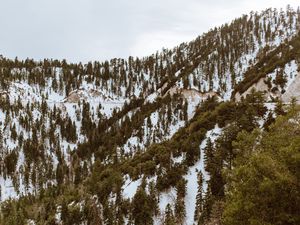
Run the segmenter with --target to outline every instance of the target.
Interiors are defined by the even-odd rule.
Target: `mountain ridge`
[[[131,57],[127,60],[118,59],[102,62],[90,62],[86,64],[69,64],[65,61],[47,60],[37,62],[28,59],[23,61],[0,58],[0,99],[1,199],[4,210],[1,214],[1,221],[16,224],[14,219],[5,213],[6,207],[19,201],[29,207],[31,211],[14,207],[12,215],[22,215],[22,220],[29,224],[39,224],[48,222],[52,224],[112,224],[118,220],[117,224],[144,224],[143,219],[158,224],[165,222],[168,214],[177,213],[179,220],[175,224],[191,224],[205,217],[204,212],[194,217],[196,206],[196,196],[195,187],[203,186],[203,192],[208,196],[210,188],[213,196],[222,196],[224,192],[220,173],[215,175],[220,187],[211,181],[213,171],[208,172],[203,157],[207,143],[213,140],[213,145],[217,145],[217,139],[222,136],[231,123],[240,123],[244,130],[250,131],[259,124],[267,122],[266,113],[274,113],[275,103],[266,110],[261,106],[254,110],[250,106],[251,100],[245,95],[241,103],[231,102],[232,94],[244,89],[248,94],[252,94],[251,87],[259,77],[265,86],[266,93],[282,91],[294,82],[299,65],[299,36],[300,12],[289,8],[285,12],[269,9],[260,14],[256,13],[245,15],[229,24],[213,29],[191,42],[182,44],[172,50],[166,50],[141,59]],[[233,109],[247,112],[251,122],[246,125],[239,121]],[[143,205],[152,215],[145,215],[135,205]],[[43,199],[43,195],[54,198],[46,204],[37,199]],[[273,94],[268,100],[273,102],[277,96]],[[38,205],[38,216],[34,211],[34,205]],[[198,180],[200,170],[204,177]],[[147,209],[147,205],[153,206],[155,210]],[[68,211],[72,216],[61,215]],[[9,200],[10,196],[17,200]],[[211,208],[206,213],[211,214]],[[50,208],[47,213],[48,203]]]

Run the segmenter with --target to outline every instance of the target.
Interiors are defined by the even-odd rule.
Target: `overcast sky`
[[[103,60],[117,57],[144,56],[155,52],[163,47],[173,47],[183,42],[190,41],[209,29],[222,24],[251,11],[260,11],[268,7],[286,8],[287,3],[296,8],[300,4],[300,0],[0,0],[1,5],[0,22],[0,54],[12,58],[16,56],[23,59],[27,57],[38,59],[48,58],[63,59],[73,62],[95,60]]]

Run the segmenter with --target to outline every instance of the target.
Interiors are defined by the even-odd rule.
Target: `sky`
[[[288,4],[296,9],[300,4],[299,0],[20,0],[0,0],[1,9],[0,18],[0,54],[6,57],[24,59],[28,57],[38,60],[45,58],[66,59],[70,62],[86,62],[94,60],[104,60],[114,58],[126,58],[130,55],[140,57],[149,55],[163,48],[171,48],[181,43],[190,41],[212,28],[223,24],[252,11],[260,11],[272,7],[285,9]]]

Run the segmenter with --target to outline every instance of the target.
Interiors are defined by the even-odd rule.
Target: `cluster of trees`
[[[226,24],[219,28],[213,29],[188,44],[184,43],[172,49],[165,49],[150,56],[139,59],[130,57],[126,60],[122,59],[113,59],[109,61],[101,62],[96,61],[85,64],[79,63],[69,63],[65,60],[60,61],[47,59],[38,62],[31,59],[21,60],[17,58],[11,60],[0,56],[0,89],[7,90],[11,82],[20,82],[24,81],[30,85],[39,87],[41,92],[45,88],[67,96],[73,90],[80,88],[83,82],[91,83],[97,88],[104,90],[112,96],[129,98],[134,97],[145,97],[164,86],[171,87],[176,81],[181,80],[185,88],[193,87],[202,92],[212,90],[222,93],[227,91],[228,76],[231,76],[231,88],[235,87],[237,78],[242,78],[244,64],[253,65],[259,60],[255,58],[256,51],[261,51],[260,56],[264,56],[279,35],[288,38],[294,35],[294,31],[299,21],[300,10],[296,11],[288,7],[286,12],[269,9],[262,13],[252,13],[235,20],[230,24]],[[245,62],[243,55],[254,54],[252,59]],[[52,93],[44,92],[45,97]],[[261,50],[265,45],[265,49]]]
[[[60,175],[59,187],[53,186],[41,191],[38,198],[31,196],[24,197],[17,201],[10,201],[4,204],[2,215],[5,221],[14,221],[16,213],[24,220],[29,218],[49,224],[55,224],[55,215],[59,210],[63,224],[79,224],[84,221],[91,223],[97,221],[96,224],[124,224],[125,219],[131,224],[153,224],[153,218],[163,214],[164,224],[182,224],[185,217],[185,208],[186,182],[183,177],[189,166],[194,164],[200,157],[204,157],[205,168],[210,177],[207,183],[207,191],[203,190],[203,176],[201,172],[198,173],[198,187],[195,211],[195,222],[200,224],[223,220],[227,224],[237,221],[241,223],[246,223],[253,219],[239,215],[253,215],[242,210],[255,210],[255,207],[245,209],[243,205],[237,205],[237,197],[241,204],[246,204],[248,192],[251,188],[241,183],[241,176],[252,176],[252,170],[246,172],[244,165],[259,166],[267,172],[267,167],[247,161],[254,157],[257,161],[257,155],[251,144],[259,149],[260,147],[253,144],[261,134],[257,131],[258,121],[265,117],[267,111],[264,105],[263,94],[254,92],[238,103],[230,102],[218,103],[215,98],[208,99],[196,113],[195,117],[187,123],[186,127],[178,131],[173,138],[160,144],[152,145],[145,151],[121,161],[116,160],[111,164],[103,164],[98,158],[92,168],[91,173],[80,167],[79,159],[74,159],[73,163],[74,173],[80,175],[72,182],[64,180],[64,175]],[[283,143],[283,154],[290,159],[286,154],[295,154],[286,148],[293,141],[284,142],[285,138],[297,137],[296,121],[298,121],[295,110],[291,121],[291,116],[279,117],[280,125],[272,125],[272,122],[268,121],[268,130],[262,137],[268,137],[269,133],[274,131],[274,137],[278,137],[278,132],[283,135],[282,128],[286,131],[286,135],[277,141],[268,138],[264,145],[271,143],[270,151],[277,149],[276,144]],[[208,138],[204,156],[187,157],[190,150],[185,147],[187,138],[190,143],[195,142],[194,147],[189,147],[196,153],[199,149],[199,145],[205,137],[206,130],[211,130],[216,124],[224,130],[213,144]],[[126,173],[133,179],[141,178],[142,182],[132,200],[122,197],[123,178]],[[177,195],[174,206],[168,205],[163,213],[158,209],[159,193],[171,187],[176,187]],[[291,210],[289,215],[282,214],[280,218],[284,221],[290,221],[289,224],[296,224],[297,218],[295,214],[298,207],[289,208],[285,202],[285,206],[279,207],[276,214],[280,215],[279,210]],[[286,200],[291,186],[296,192],[295,179],[292,175],[281,182],[291,182],[285,189],[287,196],[279,199]],[[266,175],[284,177],[285,171],[272,165],[275,171]],[[277,115],[286,115],[286,111],[279,102],[275,111]],[[187,155],[181,163],[173,163],[172,158],[181,154]],[[273,221],[271,210],[267,210],[264,221]],[[44,210],[38,213],[29,210],[37,204]],[[147,178],[153,177],[154,175],[158,176],[156,182],[147,182]],[[264,211],[261,210],[252,216],[258,220]],[[58,169],[64,174],[67,168],[62,165]],[[266,195],[268,189],[254,193]],[[253,189],[257,186],[259,181],[254,178]],[[281,185],[269,178],[276,183],[275,186],[281,191]],[[265,180],[267,186],[262,188],[273,188]],[[250,205],[254,203],[258,206],[263,203],[249,202]],[[274,192],[273,201],[278,197]],[[275,132],[274,127],[281,130]],[[264,153],[264,149],[256,151]],[[199,131],[204,134],[199,136]],[[288,163],[295,162],[291,159]],[[289,168],[288,165],[281,168]],[[256,195],[254,199],[260,199]],[[18,224],[16,221],[10,224]],[[5,213],[10,210],[11,214]],[[256,174],[260,172],[253,170]]]
[[[260,61],[250,68],[245,72],[245,77],[235,88],[234,93],[242,93],[254,84],[258,82],[261,78],[265,78],[267,74],[271,73],[276,69],[280,68],[277,73],[274,81],[275,87],[272,88],[272,83],[266,79],[265,81],[268,85],[269,89],[273,91],[278,90],[279,86],[284,93],[284,88],[287,81],[283,73],[283,69],[285,65],[293,60],[298,60],[300,56],[299,51],[299,35],[296,35],[292,40],[286,43],[282,43],[279,47],[271,51],[270,52],[270,47],[267,46],[261,53],[260,57]]]
[[[297,163],[298,131],[292,122],[297,120],[296,114],[287,114],[279,101],[274,112],[267,115],[262,93],[252,93],[238,103],[231,101],[219,103],[216,97],[208,98],[197,110],[193,118],[188,122],[188,103],[179,95],[165,94],[172,86],[182,84],[185,89],[193,88],[201,92],[210,91],[227,92],[227,80],[230,73],[235,88],[236,77],[243,76],[242,56],[256,52],[256,43],[270,43],[275,40],[278,31],[289,36],[299,13],[289,9],[286,13],[268,10],[261,15],[254,13],[212,30],[190,43],[143,58],[115,59],[101,63],[71,64],[65,61],[49,60],[38,62],[31,60],[10,60],[0,56],[0,111],[5,117],[4,124],[0,124],[0,175],[5,178],[9,177],[18,191],[22,180],[26,190],[32,188],[32,193],[15,200],[11,200],[1,203],[0,223],[5,225],[25,224],[29,218],[40,224],[56,224],[58,214],[63,224],[126,224],[153,224],[153,218],[161,216],[164,224],[183,224],[186,212],[185,200],[186,194],[186,181],[184,177],[190,167],[203,157],[208,174],[207,189],[203,190],[204,178],[202,172],[198,173],[198,187],[194,217],[195,224],[219,223],[222,219],[225,224],[256,224],[262,221],[267,224],[296,224],[300,221],[296,215],[299,206],[283,200],[290,194],[297,199]],[[236,86],[236,92],[244,90],[258,78],[294,59],[299,59],[299,35],[297,37],[273,50],[270,46],[265,46],[253,63],[248,61],[249,70],[245,74],[245,80]],[[107,97],[130,100],[119,110],[114,110],[109,119],[101,113],[101,106],[96,106],[87,101],[75,103],[75,119],[64,113],[63,108],[48,101],[49,96],[54,93],[67,97],[70,92],[87,84],[108,93]],[[42,100],[26,101],[20,97],[12,101],[7,91],[13,82],[27,83]],[[125,175],[133,180],[142,179],[141,183],[132,199],[122,197]],[[159,209],[159,193],[167,191],[172,187],[176,189],[175,205],[168,204],[162,213]],[[213,142],[208,138],[204,156],[200,155],[199,146],[206,137],[207,132],[217,125],[222,129],[222,134]],[[145,145],[143,149],[126,154],[122,148],[132,135]],[[176,121],[185,121],[185,125],[171,139],[161,142],[168,132],[169,127]],[[150,101],[145,98],[156,91],[162,95],[154,101]],[[285,82],[279,73],[275,85],[283,86]],[[151,116],[154,112],[158,112],[158,123],[154,126]],[[273,127],[275,114],[284,116]],[[264,120],[264,131],[258,132],[259,122]],[[265,161],[272,171],[268,172],[267,167],[259,165]],[[183,157],[182,162],[175,162],[174,157]],[[275,204],[274,211],[268,209],[268,204]],[[22,157],[24,161],[18,168],[18,162]],[[284,30],[272,30],[273,25]],[[145,139],[145,125],[149,134]],[[155,176],[154,182],[147,181]],[[274,202],[279,197],[280,204]],[[66,145],[75,146],[74,150]],[[283,57],[278,58],[280,51]],[[7,146],[12,143],[12,149]],[[257,185],[260,189],[254,190]]]
[[[234,148],[237,153],[234,162],[234,168],[226,171],[227,188],[225,209],[223,215],[223,224],[299,224],[300,220],[299,213],[300,208],[299,203],[299,166],[300,162],[299,157],[299,146],[300,142],[299,127],[299,107],[295,108],[292,106],[286,116],[279,116],[274,124],[269,127],[268,131],[257,129],[251,132],[242,131],[239,135],[234,143]]]
[[[202,92],[209,91],[216,91],[221,94],[227,91],[229,82],[231,81],[231,87],[237,91],[242,92],[247,89],[251,85],[249,80],[253,80],[252,84],[264,75],[262,71],[256,71],[256,63],[261,62],[263,65],[267,59],[262,59],[273,48],[279,33],[288,39],[296,34],[294,30],[299,22],[300,9],[296,13],[292,8],[288,7],[286,12],[273,9],[269,9],[260,14],[256,13],[252,13],[235,20],[230,24],[225,24],[219,29],[216,28],[211,30],[204,36],[199,37],[195,41],[190,43],[190,48],[193,49],[189,58],[194,64],[198,65],[189,76],[183,76],[182,81],[186,87],[193,87]],[[282,57],[276,58],[278,65],[284,65],[285,60],[292,53],[284,51]],[[254,56],[246,59],[245,54]],[[242,84],[238,84],[237,80],[242,80]],[[282,26],[284,30],[277,29]],[[267,65],[270,67],[276,63]],[[249,67],[250,71],[245,73]],[[243,80],[244,76],[247,79]],[[256,53],[258,50],[259,54]]]
[[[3,100],[4,105],[0,107],[6,117],[4,123],[13,125],[1,128],[1,161],[2,165],[1,170],[1,176],[6,178],[10,177],[15,180],[15,188],[18,193],[20,186],[25,186],[26,190],[33,186],[37,191],[48,186],[49,182],[53,183],[61,184],[72,181],[76,184],[80,183],[86,176],[90,169],[92,155],[101,162],[117,163],[125,158],[134,156],[135,152],[125,153],[122,151],[122,147],[133,134],[136,134],[140,141],[146,146],[159,140],[163,140],[168,133],[171,125],[178,120],[187,122],[187,103],[177,94],[171,98],[168,94],[164,99],[160,99],[153,103],[144,103],[143,99],[134,101],[129,104],[125,104],[122,110],[113,112],[112,117],[108,118],[101,114],[98,106],[98,113],[94,114],[89,102],[82,101],[78,106],[74,106],[78,113],[75,118],[71,118],[63,111],[64,109],[55,105],[52,107],[48,106],[45,100],[40,103],[29,103],[25,106],[20,103],[14,104],[9,108],[5,108],[10,100],[8,99]],[[152,124],[150,117],[153,112],[158,112],[157,124]],[[24,157],[22,165],[17,166],[18,159],[23,152]],[[140,106],[140,109],[135,112],[129,117],[127,112]],[[5,145],[11,141],[18,147],[12,149]],[[87,141],[81,144],[77,141],[79,137],[86,137]],[[75,144],[79,147],[74,152],[69,146]],[[148,126],[146,138],[143,126]],[[117,147],[121,147],[121,151],[117,151]],[[67,146],[63,143],[66,142]]]

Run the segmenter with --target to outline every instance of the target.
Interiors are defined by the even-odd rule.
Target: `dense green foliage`
[[[278,117],[274,125],[270,126],[269,131],[256,130],[251,133],[243,132],[239,134],[237,140],[234,144],[237,156],[234,162],[234,169],[228,172],[227,178],[228,182],[226,200],[226,204],[223,216],[224,224],[232,225],[237,224],[282,224],[286,225],[299,224],[300,220],[299,209],[300,211],[300,182],[299,184],[300,176],[299,172],[300,164],[300,155],[299,110],[291,109],[288,115]]]

